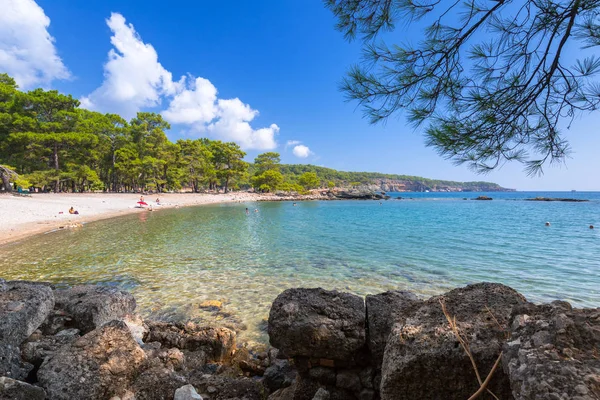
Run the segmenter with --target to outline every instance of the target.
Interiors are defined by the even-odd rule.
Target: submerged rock
[[[51,287],[47,284],[21,281],[8,281],[0,280],[0,344],[14,346],[18,346],[34,332],[45,320],[54,306],[54,298]]]
[[[58,400],[81,399],[104,399],[122,393],[138,374],[146,358],[145,354],[134,339],[125,323],[121,321],[112,321],[63,347],[56,351],[43,362],[37,374],[40,385],[46,389],[49,398]]]
[[[0,400],[45,400],[46,395],[43,389],[24,382],[5,377],[0,377]]]
[[[204,309],[211,311],[216,311],[220,310],[223,306],[222,302],[218,300],[207,300],[199,304],[199,308]]]
[[[600,359],[598,353],[600,349],[600,309],[573,309],[567,302],[554,302],[550,304],[538,305],[528,304],[514,308],[511,323],[511,339],[504,347],[503,367],[510,379],[512,391],[515,398],[524,400],[543,399],[561,400],[574,399],[584,400],[600,399]]]
[[[81,285],[67,289],[55,291],[56,304],[56,308],[65,311],[72,316],[73,323],[73,327],[81,330],[84,334],[97,328],[110,321],[123,319],[126,315],[134,313],[136,306],[136,302],[134,297],[130,293],[113,288],[91,285]]]
[[[500,284],[481,283],[453,290],[441,296],[435,296],[424,302],[420,308],[403,323],[399,323],[394,326],[388,340],[383,359],[381,388],[381,399],[466,399],[476,392],[479,387],[471,362],[454,334],[442,309],[440,300],[444,302],[450,317],[455,318],[460,333],[466,339],[483,381],[498,358],[508,334],[507,323],[513,307],[525,303],[524,297],[511,288]],[[512,396],[508,378],[499,367],[488,386],[499,398],[508,399]]]
[[[554,202],[587,202],[590,200],[584,199],[564,198],[551,198],[541,197],[538,197],[534,198],[529,198],[524,200],[529,201],[535,201]]]
[[[357,351],[365,345],[365,311],[363,299],[353,294],[318,289],[289,289],[281,293],[274,301],[270,312],[268,331],[271,345],[277,348],[288,357],[299,356],[337,360],[348,362],[353,360]]]

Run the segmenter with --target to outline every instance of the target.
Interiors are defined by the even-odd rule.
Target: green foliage
[[[278,190],[301,193],[327,182],[327,187],[371,184],[377,179],[391,179],[417,182],[423,189],[446,185],[465,188],[481,188],[481,183],[465,183],[438,181],[416,177],[360,172],[346,172],[310,165],[280,165],[280,153],[268,152],[258,155],[252,165],[243,160],[246,154],[237,144],[205,139],[181,139],[174,143],[168,140],[166,133],[170,126],[158,113],[140,112],[129,123],[116,114],[105,114],[78,108],[79,102],[71,96],[41,89],[25,92],[20,91],[12,78],[5,74],[0,74],[0,176],[3,187],[10,187],[9,183],[14,182],[23,187],[33,186],[45,191],[81,191],[98,190],[123,191],[158,191],[190,190],[197,192],[208,190],[225,190],[253,187],[260,191],[274,192]],[[483,183],[490,189],[499,188],[496,184]]]
[[[183,140],[173,143],[168,140],[166,132],[170,127],[160,114],[140,111],[129,123],[116,114],[105,114],[78,108],[79,102],[71,96],[41,89],[24,92],[19,91],[14,79],[5,74],[0,74],[0,162],[14,165],[14,171],[21,176],[20,183],[34,186],[43,190],[66,191],[106,190],[119,191],[155,191],[160,192],[190,188],[196,192],[205,189],[217,190],[220,184],[225,191],[241,184],[249,185],[247,174],[248,163],[242,160],[245,154],[235,143],[225,143],[207,139]],[[271,164],[280,162],[277,153],[268,153],[258,160],[265,171],[272,168]],[[9,176],[1,176],[8,181]]]
[[[316,173],[317,172],[305,172],[298,178],[298,182],[305,190],[317,188],[320,186],[320,180]]]
[[[253,186],[261,191],[266,192],[273,192],[281,186],[284,182],[284,178],[282,174],[278,170],[272,169],[266,171],[259,175],[255,175],[251,180]]]
[[[258,155],[255,159],[254,164],[256,168],[256,174],[260,174],[266,171],[280,168],[279,167],[280,161],[280,154],[276,152],[268,152]]]
[[[426,124],[426,143],[457,163],[466,163],[479,172],[486,172],[512,160],[522,162],[529,174],[539,173],[546,162],[563,161],[569,153],[568,142],[561,136],[560,127],[569,125],[580,114],[597,110],[600,105],[600,88],[595,79],[600,71],[600,61],[595,53],[586,49],[600,45],[600,6],[599,2],[576,0],[534,1],[456,1],[324,0],[337,19],[337,27],[350,40],[360,37],[364,52],[363,61],[350,69],[341,86],[348,99],[357,101],[364,109],[366,117],[373,123],[381,122],[404,109],[409,121],[416,126]],[[419,34],[419,41],[387,45],[385,39],[403,37],[402,33],[389,34],[397,25]]]

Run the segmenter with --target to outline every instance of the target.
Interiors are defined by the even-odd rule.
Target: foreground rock
[[[137,374],[146,358],[145,354],[134,339],[125,323],[121,321],[111,321],[98,329],[57,350],[42,363],[37,375],[41,386],[45,388],[50,399],[64,400],[73,399],[107,399],[114,395],[118,395],[124,392]]]
[[[396,323],[403,323],[424,302],[411,292],[403,291],[389,291],[381,294],[366,296],[366,311],[368,346],[372,356],[373,362],[377,369],[381,368],[384,352],[390,332]]]
[[[6,376],[11,378],[24,380],[33,369],[33,365],[22,361],[20,355],[19,345],[31,335],[45,320],[54,306],[54,298],[51,287],[45,284],[16,281],[7,281],[0,279],[0,376]]]
[[[188,385],[181,387],[175,391],[174,398],[173,400],[203,400],[201,396],[198,394],[193,386],[188,384]]]
[[[456,320],[459,330],[468,343],[473,357],[483,380],[492,368],[500,353],[508,334],[507,323],[513,307],[525,303],[524,297],[511,288],[499,284],[481,283],[453,290],[442,296],[433,297],[425,302],[414,314],[406,318],[405,322],[396,324],[392,330],[385,350],[382,368],[381,399],[468,399],[479,387],[471,362],[455,336],[442,309],[440,301],[445,303],[449,315]],[[511,398],[510,384],[507,377],[500,368],[494,375],[488,387],[497,396],[502,399]]]
[[[8,281],[0,280],[0,343],[17,346],[30,336],[45,320],[54,306],[54,298],[51,286],[44,284],[37,284],[29,282],[13,281]]]
[[[19,348],[16,346],[0,343],[0,376],[6,376],[14,379],[25,380],[30,372],[33,370],[33,365],[30,364],[21,360]]]
[[[203,326],[192,323],[180,324],[173,324],[157,322],[152,322],[147,325],[149,330],[144,340],[146,342],[158,342],[168,348],[174,347],[181,350],[198,351],[202,351],[206,356],[208,360],[221,362],[230,359],[235,348],[236,344],[236,334],[228,328],[218,327]]]
[[[264,399],[264,387],[256,380],[249,378],[224,376],[198,373],[190,377],[190,382],[197,390],[204,400],[232,400],[236,399],[243,400],[260,400]]]
[[[134,313],[136,306],[135,298],[129,293],[117,289],[93,285],[81,285],[68,289],[55,291],[56,305],[56,309],[63,310],[72,317],[73,327],[78,329],[85,334],[97,328],[110,321],[123,319],[126,315]]]
[[[511,382],[512,393],[516,399],[544,399],[563,400],[572,399],[583,400],[600,399],[600,359],[598,353],[600,349],[600,309],[572,309],[567,302],[555,302],[550,304],[542,305],[528,304],[515,308],[511,322],[512,330],[511,340],[504,346],[503,366]]]
[[[42,388],[30,385],[26,383],[6,377],[0,377],[0,400],[45,400],[46,394]]]
[[[320,289],[289,289],[280,294],[273,303],[269,316],[268,331],[271,344],[289,357],[299,356],[328,359],[345,362],[353,362],[357,351],[365,345],[365,312],[363,299],[355,295],[333,291],[328,291]]]

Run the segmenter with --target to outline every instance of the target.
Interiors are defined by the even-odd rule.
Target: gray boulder
[[[75,340],[80,337],[78,329],[65,329],[55,335],[49,336],[42,336],[32,335],[26,342],[21,345],[21,356],[24,361],[39,367],[46,358],[54,353],[59,348],[74,341]]]
[[[56,305],[56,309],[63,310],[72,316],[73,327],[80,329],[83,334],[87,333],[97,328],[110,321],[123,319],[126,315],[134,313],[136,306],[136,302],[134,297],[130,293],[113,288],[94,285],[81,285],[67,289],[55,291]]]
[[[44,400],[46,395],[43,389],[39,387],[33,386],[27,383],[6,377],[0,377],[0,400]]]
[[[525,400],[542,399],[563,400],[572,399],[583,400],[600,399],[600,359],[598,355],[600,347],[600,309],[572,309],[567,302],[555,302],[550,304],[538,305],[528,304],[515,308],[511,321],[511,340],[504,345],[503,367],[510,380],[512,392],[515,398]]]
[[[148,322],[148,332],[144,340],[146,342],[159,342],[164,347],[171,348],[175,347],[181,350],[188,350],[194,352],[201,351],[206,355],[207,361],[216,361],[221,362],[230,359],[236,346],[236,333],[227,328],[206,326],[200,325],[190,322],[185,324],[179,323],[174,324],[159,322]]]
[[[264,400],[264,387],[257,381],[253,379],[244,377],[233,377],[221,375],[214,375],[204,374],[197,371],[190,377],[189,381],[197,390],[203,398],[210,400],[232,400],[236,399],[245,400]]]
[[[177,389],[187,384],[187,379],[168,368],[160,367],[152,367],[143,371],[135,379],[130,389],[135,395],[135,400],[156,400],[173,399]]]
[[[17,346],[6,344],[0,344],[0,376],[4,376],[20,380],[25,380],[30,372],[33,368],[33,365],[26,363],[21,360],[19,348]]]
[[[263,377],[263,384],[272,392],[289,386],[294,382],[296,375],[296,370],[292,364],[287,360],[275,359],[265,371]]]
[[[54,298],[51,287],[46,284],[21,281],[2,281],[0,287],[0,345],[11,345],[18,346],[34,332],[44,321],[54,306]]]
[[[414,294],[407,291],[390,291],[380,294],[366,296],[367,343],[372,356],[373,364],[379,370],[383,360],[383,356],[388,337],[395,323],[402,323],[424,303]]]
[[[524,297],[514,290],[504,285],[489,283],[481,283],[453,290],[441,296],[433,297],[425,302],[412,316],[394,326],[388,340],[384,355],[380,390],[382,400],[395,399],[467,399],[480,388],[471,362],[452,331],[440,304],[440,300],[444,301],[449,315],[456,320],[460,332],[469,344],[470,349],[483,381],[499,356],[508,334],[507,323],[513,307],[525,303]],[[495,373],[488,387],[498,397],[504,399],[512,398],[508,378],[499,367]]]
[[[37,373],[40,385],[45,388],[49,398],[58,400],[79,399],[105,399],[124,392],[127,387],[138,374],[146,359],[145,353],[139,346],[132,336],[128,328],[124,322],[115,320],[79,338],[70,344],[62,347],[46,358]]]
[[[174,399],[172,400],[203,400],[201,396],[198,394],[193,386],[188,384],[179,388],[175,391]]]
[[[365,312],[363,299],[353,294],[318,289],[288,289],[281,293],[275,300],[271,308],[268,323],[268,332],[271,345],[277,348],[288,357],[300,356],[305,357],[338,360],[346,362],[353,360],[357,351],[365,346]]]

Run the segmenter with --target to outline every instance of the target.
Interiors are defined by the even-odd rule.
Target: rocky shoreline
[[[47,283],[0,280],[0,400],[85,399],[133,400],[154,399],[256,400],[261,399],[323,400],[430,399],[470,399],[476,392],[481,399],[566,399],[583,400],[600,399],[600,309],[575,309],[565,302],[535,305],[507,286],[490,283],[473,284],[426,300],[404,291],[391,291],[363,298],[352,294],[320,289],[287,289],[274,300],[269,316],[268,329],[271,348],[252,349],[237,343],[236,333],[228,328],[187,323],[176,324],[144,320],[135,314],[136,302],[132,295],[119,289],[88,285],[58,289]]]

